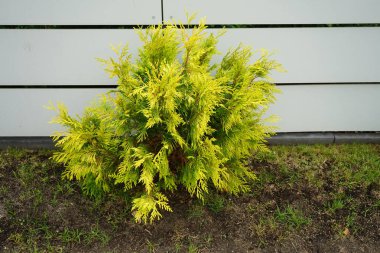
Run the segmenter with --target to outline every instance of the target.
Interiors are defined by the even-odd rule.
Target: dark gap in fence
[[[380,23],[364,23],[358,24],[352,23],[348,23],[346,24],[207,24],[208,29],[209,28],[214,28],[218,29],[223,28],[235,29],[240,28],[324,28],[345,27],[380,27]],[[197,27],[197,25],[190,25],[190,27]]]
[[[276,85],[281,86],[301,85],[359,85],[372,84],[379,85],[380,83],[380,82],[317,82],[304,82],[302,83],[276,83]]]
[[[0,85],[0,89],[80,89],[78,88],[85,89],[113,89],[117,88],[118,85]],[[360,85],[371,84],[380,85],[380,82],[321,82],[319,83],[274,83],[278,86],[282,86],[303,85]]]
[[[358,24],[352,23],[348,23],[346,24],[208,24],[207,27],[213,29],[219,29],[226,28],[230,29],[253,28],[326,28],[349,27],[380,27],[380,23],[362,23]],[[142,28],[144,29],[149,27],[152,25],[0,25],[0,29],[131,29]],[[194,28],[199,25],[185,25],[190,28]],[[164,22],[164,20],[161,21]]]
[[[118,86],[116,85],[0,85],[0,89],[80,89],[78,88],[85,89],[103,89],[105,88],[114,89]]]
[[[151,26],[152,25],[0,25],[0,29],[39,29],[43,30],[44,29],[74,29],[72,30],[79,29],[136,29],[141,28],[145,29]]]
[[[164,24],[164,5],[163,0],[161,0],[161,23]]]

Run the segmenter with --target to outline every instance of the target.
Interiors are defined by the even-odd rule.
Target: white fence
[[[178,19],[185,20],[185,11],[198,13],[198,17],[206,16],[209,24],[228,25],[232,24],[255,25],[248,28],[229,29],[226,35],[221,38],[219,49],[225,51],[241,42],[256,48],[265,48],[275,52],[274,58],[283,64],[288,73],[274,73],[273,78],[283,92],[269,111],[282,119],[277,123],[280,132],[363,131],[380,131],[380,28],[371,24],[380,24],[380,0],[265,0],[237,0],[233,1],[217,0],[163,0],[161,5],[161,0],[78,0],[0,0],[0,56],[0,136],[49,136],[58,126],[48,124],[54,113],[43,108],[50,102],[64,101],[72,113],[79,113],[100,93],[107,91],[107,85],[115,85],[115,81],[109,79],[95,58],[111,56],[110,44],[128,43],[134,55],[141,44],[133,29],[115,29],[114,25],[160,24],[162,20]],[[51,29],[11,29],[17,25],[48,25]],[[51,25],[57,25],[61,29],[52,29]],[[320,24],[330,24],[331,28]],[[72,25],[79,25],[79,29]]]

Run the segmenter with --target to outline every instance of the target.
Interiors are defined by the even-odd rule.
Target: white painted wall
[[[155,24],[160,23],[162,18],[161,13],[161,4],[160,0],[0,0],[0,23],[3,25],[68,25],[118,25],[141,24]]]
[[[267,116],[276,115],[281,119],[275,124],[280,132],[308,132],[331,131],[379,131],[380,121],[379,113],[380,103],[380,85],[363,84],[359,85],[297,85],[281,86],[282,93],[277,96],[278,100],[268,111]],[[44,108],[50,102],[62,102],[67,105],[72,115],[80,114],[85,107],[89,105],[103,92],[107,92],[107,89],[23,89],[19,90],[11,89],[0,89],[0,130],[1,136],[45,136],[62,129],[57,125],[47,124],[54,117],[55,113]]]
[[[300,83],[375,82],[380,80],[380,26],[370,28],[291,28],[231,29],[220,39],[219,50],[224,53],[241,42],[250,46],[255,50],[265,48],[274,53],[273,58],[282,63],[287,73],[274,73],[273,78],[278,83]],[[110,48],[111,44],[115,45],[128,43],[132,54],[137,57],[137,50],[142,44],[133,30],[112,29],[70,30],[54,30],[11,29],[7,30],[0,30],[0,68],[2,72],[0,79],[0,85],[101,85],[114,84],[103,71],[103,66],[95,60],[97,57],[104,58],[115,55]],[[210,32],[218,32],[214,30]]]
[[[360,131],[380,131],[380,27],[316,27],[289,28],[257,28],[231,29],[220,40],[219,48],[223,53],[240,42],[256,49],[266,48],[274,52],[274,58],[283,64],[288,73],[274,73],[274,82],[296,84],[279,86],[283,93],[278,95],[278,101],[270,109],[268,114],[276,114],[282,119],[276,124],[281,132]],[[110,80],[95,58],[114,56],[109,44],[129,43],[132,54],[136,56],[140,42],[133,30],[113,29],[0,29],[0,136],[48,136],[59,127],[47,124],[55,114],[42,107],[50,102],[65,102],[72,113],[80,113],[98,94],[109,90],[102,88],[48,88],[8,88],[13,86],[68,85],[104,85],[115,84],[115,80]],[[380,2],[376,0],[322,0],[318,1],[306,0],[238,0],[234,1],[218,0],[164,0],[164,17],[184,18],[184,7],[190,11],[199,10],[199,16],[207,15],[210,24],[301,24],[352,23],[380,23],[379,9]],[[96,0],[75,1],[71,0],[0,0],[0,25],[75,25],[144,24],[159,23],[161,19],[161,0],[112,0],[108,1]]]
[[[236,0],[232,1],[226,0],[164,0],[164,17],[165,21],[176,20],[186,21],[186,14],[185,10],[190,13],[196,13],[201,17],[207,16],[207,23],[212,24],[322,24],[345,23],[380,23],[380,18],[379,14],[380,8],[380,1],[376,0]]]

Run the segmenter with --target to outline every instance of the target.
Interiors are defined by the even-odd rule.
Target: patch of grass
[[[371,208],[376,209],[380,209],[380,199],[378,199],[372,206],[371,204]]]
[[[84,234],[84,241],[88,244],[92,244],[98,242],[100,242],[103,246],[107,244],[110,240],[110,238],[106,232],[100,229],[99,225],[97,223],[96,225],[91,227],[91,228],[88,232]]]
[[[276,155],[269,160],[270,163],[275,164],[280,168],[280,175],[285,179],[296,179],[305,178],[310,185],[320,189],[323,185],[325,174],[329,176],[333,183],[346,187],[352,187],[356,185],[368,186],[372,183],[380,183],[380,160],[378,148],[374,145],[357,144],[355,145],[331,145],[327,146],[319,145],[313,145],[307,146],[303,145],[295,146],[276,146],[272,147],[272,152]]]
[[[16,232],[12,233],[8,236],[7,241],[12,243],[12,248],[13,248],[12,252],[62,252],[63,247],[59,245],[52,245],[55,236],[54,232],[50,230],[49,226],[46,224],[43,225],[39,224],[24,224],[29,222],[24,220],[20,222],[25,226],[24,231]]]
[[[83,240],[84,232],[78,229],[74,229],[66,228],[60,233],[59,238],[62,242],[66,244],[73,243],[79,243]]]
[[[9,191],[8,187],[7,187],[3,185],[1,185],[0,188],[0,194],[1,196],[5,196]]]
[[[156,251],[156,245],[150,241],[151,240],[146,239],[146,245],[149,253],[155,253]]]
[[[344,208],[345,206],[344,200],[340,199],[334,199],[334,200],[328,203],[326,207],[326,211],[327,213],[332,215],[335,214],[337,210],[340,210]]]
[[[344,219],[340,221],[333,224],[333,228],[338,238],[341,238],[351,236],[355,236],[358,232],[360,228],[358,223],[357,220],[358,215],[356,212],[352,212],[342,218]]]
[[[16,160],[19,160],[27,156],[31,151],[25,149],[17,148],[10,148],[6,150],[5,149],[5,153],[3,157],[10,157]]]
[[[355,234],[357,231],[358,230],[357,225],[356,218],[357,220],[357,213],[353,212],[354,213],[350,213],[346,218],[346,221],[345,226],[350,229],[351,233],[351,234]]]
[[[283,224],[285,224],[292,228],[296,228],[297,229],[305,225],[308,225],[311,221],[310,219],[305,217],[300,210],[298,210],[289,205],[284,209],[282,210],[279,208],[276,209],[275,216],[276,220]]]
[[[199,251],[198,246],[193,243],[190,243],[188,247],[188,253],[198,253]]]
[[[192,205],[191,205],[188,211],[188,217],[189,219],[200,218],[204,216],[205,214],[205,210],[204,206],[200,203],[196,203]]]
[[[177,242],[175,242],[174,245],[174,252],[179,253],[177,252],[181,252],[181,250],[183,247],[183,245],[181,243]]]
[[[269,240],[278,237],[280,232],[279,225],[278,221],[272,216],[268,216],[266,217],[261,217],[258,222],[253,223],[251,227],[252,235],[257,238],[259,242],[259,246],[262,246],[267,245]]]
[[[106,245],[109,242],[110,238],[106,233],[99,228],[99,224],[91,227],[88,231],[76,228],[74,229],[68,228],[64,228],[64,229],[58,236],[61,241],[66,244],[78,244],[83,242],[84,243],[88,245],[100,242],[102,246]]]
[[[207,244],[207,246],[211,244],[213,240],[213,236],[211,234],[207,234],[204,238],[204,242],[206,246]]]

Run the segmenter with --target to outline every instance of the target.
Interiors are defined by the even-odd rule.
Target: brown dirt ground
[[[263,162],[253,164],[260,179],[260,174],[273,175],[272,182],[264,186],[256,184],[251,193],[236,197],[212,193],[205,206],[190,197],[182,190],[170,196],[173,213],[164,213],[163,219],[151,225],[136,224],[128,211],[128,205],[119,197],[110,197],[96,204],[91,200],[83,196],[79,187],[75,184],[64,184],[60,177],[62,167],[47,160],[49,152],[30,151],[17,160],[4,158],[0,172],[0,185],[3,189],[0,193],[0,251],[6,252],[45,251],[56,252],[60,250],[67,252],[285,252],[380,252],[380,209],[369,209],[370,204],[379,199],[379,186],[375,185],[365,189],[354,189],[347,193],[360,204],[355,207],[355,213],[349,208],[342,208],[333,213],[327,212],[325,202],[331,199],[331,187],[327,183],[318,190],[304,183],[286,183],[274,165]],[[282,221],[278,218],[278,211],[290,207],[302,211],[302,217],[308,217],[302,225]],[[76,240],[66,242],[62,239],[65,229],[84,231]],[[103,241],[97,237],[86,242],[86,235],[96,226],[108,238]],[[34,164],[35,177],[20,176],[20,168],[26,164]],[[27,188],[39,189],[42,195],[38,199],[36,194],[25,194]],[[57,184],[70,186],[58,192]],[[45,230],[41,228],[41,224],[45,224]],[[324,169],[329,170],[327,162]]]

